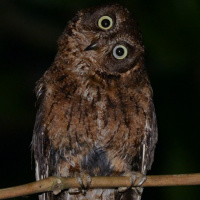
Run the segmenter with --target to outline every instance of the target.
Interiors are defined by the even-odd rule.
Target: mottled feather
[[[36,87],[37,105],[38,108],[34,130],[32,144],[36,166],[36,179],[39,180],[53,175],[67,177],[74,177],[76,173],[86,172],[92,176],[119,176],[131,171],[138,171],[144,174],[150,169],[153,161],[155,145],[157,141],[157,129],[155,113],[152,97],[152,90],[144,64],[144,49],[141,34],[136,22],[132,17],[128,10],[117,4],[110,4],[102,6],[83,10],[78,12],[76,16],[71,20],[58,41],[58,52],[52,65],[38,82]],[[90,199],[103,200],[139,200],[141,197],[134,191],[129,189],[127,192],[121,193],[114,189],[89,189],[84,196],[82,193],[70,195],[68,191],[64,191],[57,195],[51,193],[47,193],[40,195],[40,200],[92,200]],[[103,16],[109,16],[113,23],[110,29],[104,30],[98,26],[98,20]],[[118,45],[124,46],[128,51],[127,56],[123,59],[117,59],[114,56],[114,48]],[[86,51],[85,49],[95,43],[92,50]]]

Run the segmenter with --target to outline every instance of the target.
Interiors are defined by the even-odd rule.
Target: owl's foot
[[[85,194],[87,189],[88,189],[91,183],[92,179],[90,175],[85,172],[80,172],[82,173],[75,173],[75,177],[76,177],[79,184],[80,184],[80,188],[70,188],[69,191],[70,194],[75,194],[80,193]]]
[[[137,172],[131,171],[133,172],[128,172],[123,174],[122,176],[128,176],[130,177],[131,185],[130,187],[120,187],[118,188],[118,192],[124,192],[131,188],[132,190],[137,191],[135,192],[139,194],[137,195],[141,195],[143,190],[144,189],[140,187],[145,181],[146,180],[146,176],[140,173],[141,172]],[[138,180],[137,183],[136,182],[135,184],[136,180]]]

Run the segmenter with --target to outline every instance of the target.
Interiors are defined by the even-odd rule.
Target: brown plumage
[[[117,4],[108,4],[100,7],[82,10],[71,20],[58,41],[58,52],[52,65],[38,82],[36,89],[38,108],[34,130],[32,145],[36,166],[36,176],[37,180],[53,175],[68,177],[73,177],[75,173],[86,172],[92,176],[109,176],[120,175],[132,171],[138,171],[145,175],[153,161],[155,145],[157,138],[157,130],[155,113],[152,98],[152,91],[144,64],[144,50],[141,34],[135,21],[130,14],[128,10]],[[113,189],[89,189],[85,195],[81,193],[70,195],[68,191],[64,191],[55,196],[51,193],[41,195],[39,199],[58,200],[89,200],[140,199],[140,195],[130,189],[123,193]]]

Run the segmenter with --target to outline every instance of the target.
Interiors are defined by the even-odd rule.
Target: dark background
[[[124,0],[117,2],[127,7],[136,17],[140,25],[143,34],[146,51],[146,63],[154,91],[154,98],[158,121],[159,137],[153,168],[150,174],[171,174],[200,172],[200,158],[199,154],[200,128],[199,122],[200,102],[200,65],[199,61],[200,55],[200,0],[170,0],[166,1],[154,0]],[[31,157],[30,146],[36,110],[34,105],[35,99],[34,89],[35,83],[52,63],[57,50],[57,40],[67,23],[74,15],[80,9],[101,4],[107,1],[91,0],[75,0],[71,1],[63,0],[56,1],[26,0],[0,0],[0,7],[0,188],[12,186],[34,181],[34,164],[31,164]],[[200,200],[200,186],[186,186],[183,187],[146,188],[142,200],[152,199],[173,200],[177,199],[188,200]],[[36,196],[30,196],[24,198],[36,200]],[[20,197],[14,199],[25,199]]]

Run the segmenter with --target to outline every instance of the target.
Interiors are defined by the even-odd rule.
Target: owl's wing
[[[49,147],[49,141],[45,134],[46,130],[44,123],[44,119],[43,103],[45,92],[45,87],[42,81],[43,80],[39,80],[35,89],[36,92],[37,102],[38,111],[37,112],[35,124],[33,133],[32,144],[32,151],[34,152],[35,166],[36,167],[35,172],[36,180],[40,180],[45,178],[49,176],[49,158],[50,156],[47,150]],[[44,195],[39,195],[40,200],[43,199],[45,199]]]
[[[150,112],[147,114],[146,112],[146,119],[145,130],[145,134],[138,153],[136,156],[135,162],[134,162],[133,166],[133,170],[138,171],[139,171],[143,174],[146,174],[147,170],[150,170],[154,159],[154,154],[155,148],[157,141],[158,137],[157,128],[157,124],[155,110],[153,102],[151,100],[150,105]]]

